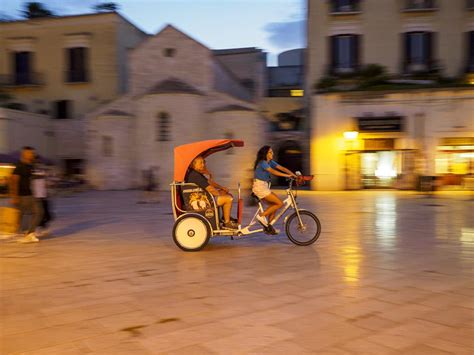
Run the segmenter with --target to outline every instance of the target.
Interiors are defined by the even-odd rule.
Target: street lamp
[[[358,135],[358,132],[356,131],[347,131],[343,133],[345,140],[353,140],[357,139]]]

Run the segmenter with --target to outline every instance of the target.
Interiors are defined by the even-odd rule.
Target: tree
[[[38,2],[29,2],[24,5],[25,10],[22,11],[23,17],[30,19],[36,18],[49,17],[55,16],[53,12],[47,9],[42,3]]]
[[[94,6],[93,9],[98,12],[111,12],[116,11],[119,9],[119,5],[113,2],[104,2],[106,3],[101,3]]]

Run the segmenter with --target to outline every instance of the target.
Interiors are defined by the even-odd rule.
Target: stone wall
[[[57,143],[54,133],[54,123],[49,116],[8,109],[0,108],[0,153],[5,154],[19,150],[24,146],[31,146],[35,148],[38,153],[50,159],[56,159]]]

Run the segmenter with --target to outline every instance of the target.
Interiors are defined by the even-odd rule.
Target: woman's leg
[[[265,210],[262,216],[268,216],[268,221],[271,222],[277,210],[281,208],[283,206],[283,202],[280,199],[276,194],[272,192],[272,193],[264,198],[264,199],[268,204],[269,202],[269,207]]]

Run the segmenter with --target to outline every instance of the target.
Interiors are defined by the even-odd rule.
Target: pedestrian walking
[[[41,206],[43,211],[43,216],[41,220],[38,225],[38,229],[35,234],[40,237],[47,236],[49,223],[53,217],[51,213],[51,209],[48,191],[49,182],[49,178],[47,170],[44,166],[37,164],[33,170],[32,189],[33,195],[37,200]]]
[[[39,241],[35,233],[36,229],[42,218],[43,213],[41,205],[33,195],[31,185],[34,159],[35,159],[35,149],[26,145],[21,152],[21,161],[16,165],[11,177],[10,188],[11,203],[19,209],[20,214],[19,218],[20,222],[20,233],[25,233],[24,237],[18,240],[19,243],[33,243]],[[27,217],[29,214],[29,221],[27,222]]]

